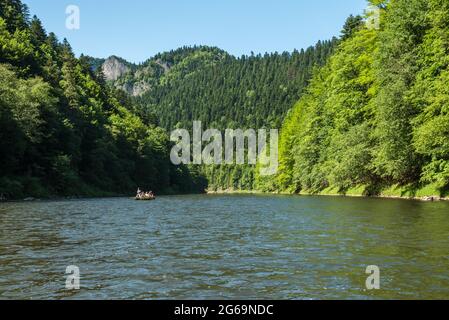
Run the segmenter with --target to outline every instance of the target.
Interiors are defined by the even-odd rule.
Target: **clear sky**
[[[184,45],[205,45],[216,46],[238,56],[253,52],[257,53],[290,51],[311,46],[319,40],[324,40],[338,35],[347,16],[351,14],[362,14],[367,5],[365,0],[125,0],[23,0],[29,6],[31,15],[35,14],[42,20],[47,31],[55,32],[61,40],[66,37],[77,54],[82,53],[97,57],[107,57],[114,54],[133,62],[141,62],[159,52],[175,49]],[[67,5],[77,5],[80,9],[80,30],[66,30],[66,9]]]

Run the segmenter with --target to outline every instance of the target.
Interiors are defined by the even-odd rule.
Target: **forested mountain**
[[[347,20],[340,38],[322,42],[302,51],[235,57],[217,48],[203,46],[185,47],[159,54],[138,66],[115,56],[103,60],[85,56],[75,57],[67,40],[59,42],[54,34],[46,32],[37,17],[29,18],[27,8],[18,0],[0,0],[0,193],[10,197],[58,195],[88,195],[130,193],[138,186],[158,191],[191,192],[204,189],[207,181],[209,189],[259,190],[276,192],[339,193],[354,193],[395,195],[446,194],[449,188],[449,58],[449,3],[445,0],[370,0],[381,11],[379,28],[367,27],[365,17],[352,16]],[[191,167],[176,167],[170,164],[169,153],[172,145],[167,133],[176,128],[190,129],[194,120],[202,121],[204,128],[282,128],[280,143],[280,170],[275,177],[259,177],[257,167],[232,165]]]
[[[27,7],[18,0],[0,0],[0,194],[10,198],[20,198],[26,196],[43,197],[51,195],[92,195],[133,193],[138,186],[161,192],[192,192],[205,189],[204,181],[197,176],[192,177],[187,168],[171,166],[169,156],[171,143],[165,130],[152,124],[146,124],[133,112],[136,108],[126,96],[107,85],[103,73],[91,71],[92,58],[87,57],[75,58],[68,41],[59,42],[53,33],[47,33],[37,17],[29,18]]]
[[[191,129],[193,121],[202,121],[204,128],[215,128],[223,130],[227,128],[280,128],[286,113],[299,98],[306,87],[315,67],[323,66],[338,41],[336,38],[330,41],[318,42],[314,47],[290,53],[243,56],[237,58],[217,48],[201,46],[187,47],[157,55],[115,80],[110,81],[114,87],[122,89],[132,96],[139,108],[134,111],[149,124],[160,120],[160,125],[170,131],[176,128]],[[201,167],[209,183],[209,189],[239,189],[252,190],[254,186],[254,166],[233,166],[226,165]],[[107,60],[103,65],[104,73],[109,67]]]
[[[220,60],[224,58],[227,54],[223,51],[217,48],[213,48],[202,46],[195,46],[191,47],[183,47],[172,51],[159,54],[138,65],[132,64],[121,58],[116,56],[112,56],[106,59],[101,59],[89,57],[91,65],[94,70],[101,67],[109,84],[116,88],[125,92],[132,97],[140,97],[148,93],[157,91],[171,79],[186,77],[208,65]]]
[[[449,2],[445,0],[402,0],[380,1],[370,1],[380,9],[380,29],[371,29],[360,23],[353,34],[347,35],[327,64],[315,73],[306,93],[288,115],[282,129],[280,150],[281,156],[281,169],[276,179],[258,179],[258,188],[267,191],[312,192],[349,192],[355,188],[367,195],[401,195],[414,196],[420,193],[430,195],[446,195],[449,185],[449,90],[447,85],[449,78]]]
[[[185,47],[172,51],[159,54],[116,79],[110,79],[115,87],[122,89],[135,98],[143,110],[157,114],[163,127],[169,130],[177,127],[190,128],[195,120],[202,121],[205,126],[220,128],[258,128],[267,126],[278,127],[282,124],[283,117],[302,93],[310,78],[313,68],[324,64],[337,42],[336,38],[331,41],[318,42],[314,47],[299,51],[259,55],[244,56],[237,58],[217,48],[203,46]],[[103,73],[110,69],[108,58],[103,65]]]

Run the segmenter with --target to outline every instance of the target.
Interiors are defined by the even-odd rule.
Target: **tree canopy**
[[[336,188],[342,193],[351,188],[363,186],[366,194],[378,194],[384,188],[394,185],[416,188],[431,183],[443,194],[449,186],[448,143],[449,124],[447,91],[448,59],[448,36],[449,14],[447,1],[442,0],[393,0],[388,1],[370,1],[380,9],[380,30],[362,26],[345,33],[343,39],[327,64],[314,75],[306,93],[290,112],[283,125],[280,150],[281,156],[281,169],[274,183],[259,179],[257,188],[265,190],[320,192],[328,188]],[[353,26],[354,19],[350,19],[348,25]]]
[[[130,99],[124,98],[121,93],[106,85],[101,72],[94,72],[85,57],[76,58],[67,40],[59,42],[53,33],[48,35],[37,16],[29,20],[27,7],[18,0],[0,0],[0,193],[10,198],[29,196],[42,197],[54,195],[86,195],[131,194],[139,187],[160,192],[203,192],[206,186],[204,180],[198,175],[191,174],[188,169],[171,165],[169,157],[171,143],[165,130],[154,125],[145,124],[133,111],[135,107]]]

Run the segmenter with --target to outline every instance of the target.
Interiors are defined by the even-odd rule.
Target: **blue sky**
[[[30,8],[31,15],[35,14],[42,20],[47,31],[54,31],[60,39],[67,38],[77,54],[82,53],[97,57],[107,57],[114,54],[133,62],[141,62],[159,52],[175,49],[184,45],[205,45],[216,46],[238,56],[252,52],[258,53],[290,51],[307,47],[322,39],[328,39],[339,33],[347,15],[363,13],[366,6],[366,0],[125,0],[23,0]],[[79,6],[81,14],[81,30],[68,30],[65,26],[66,15],[65,8],[71,4]]]

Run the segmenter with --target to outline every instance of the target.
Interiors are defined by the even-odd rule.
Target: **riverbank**
[[[219,190],[205,190],[205,193],[211,195],[215,194],[220,195],[233,194],[250,195],[288,195],[311,196],[324,196],[347,197],[359,197],[374,198],[397,199],[427,201],[449,201],[449,196],[441,194],[435,186],[426,186],[421,188],[417,188],[393,186],[382,190],[378,195],[367,195],[366,187],[361,186],[355,188],[349,189],[343,193],[336,188],[328,188],[318,193],[303,191],[298,193],[292,192],[266,192],[258,190],[237,190],[233,189]],[[105,198],[110,198],[129,197],[129,194],[121,194],[109,192],[97,192],[93,193],[87,193],[83,195],[60,196],[54,195],[50,195],[39,197],[28,197],[12,198],[8,199],[4,198],[0,199],[0,202],[17,201],[27,201],[66,200]],[[166,192],[162,192],[158,195],[184,195],[189,193],[176,193],[169,190]]]
[[[73,200],[86,200],[90,199],[113,198],[127,198],[134,199],[135,195],[130,192],[126,194],[109,192],[98,192],[96,193],[88,193],[80,195],[74,195],[66,196],[54,195],[34,196],[10,198],[5,198],[7,197],[0,198],[0,203],[13,202],[29,202],[50,201]],[[202,194],[206,194],[206,192],[202,193],[194,193],[196,192],[188,193],[184,193],[176,192],[172,190],[168,189],[157,193],[158,196],[164,196],[187,195]]]
[[[318,193],[303,191],[298,193],[292,192],[265,192],[257,190],[236,190],[232,189],[222,190],[207,190],[207,194],[277,194],[282,195],[325,196],[361,197],[372,198],[398,199],[426,201],[449,201],[449,198],[447,194],[443,194],[435,186],[431,185],[418,188],[414,188],[410,186],[397,186],[397,185],[382,189],[377,195],[368,195],[366,186],[361,186],[349,189],[344,192],[342,192],[336,188],[329,187]]]

